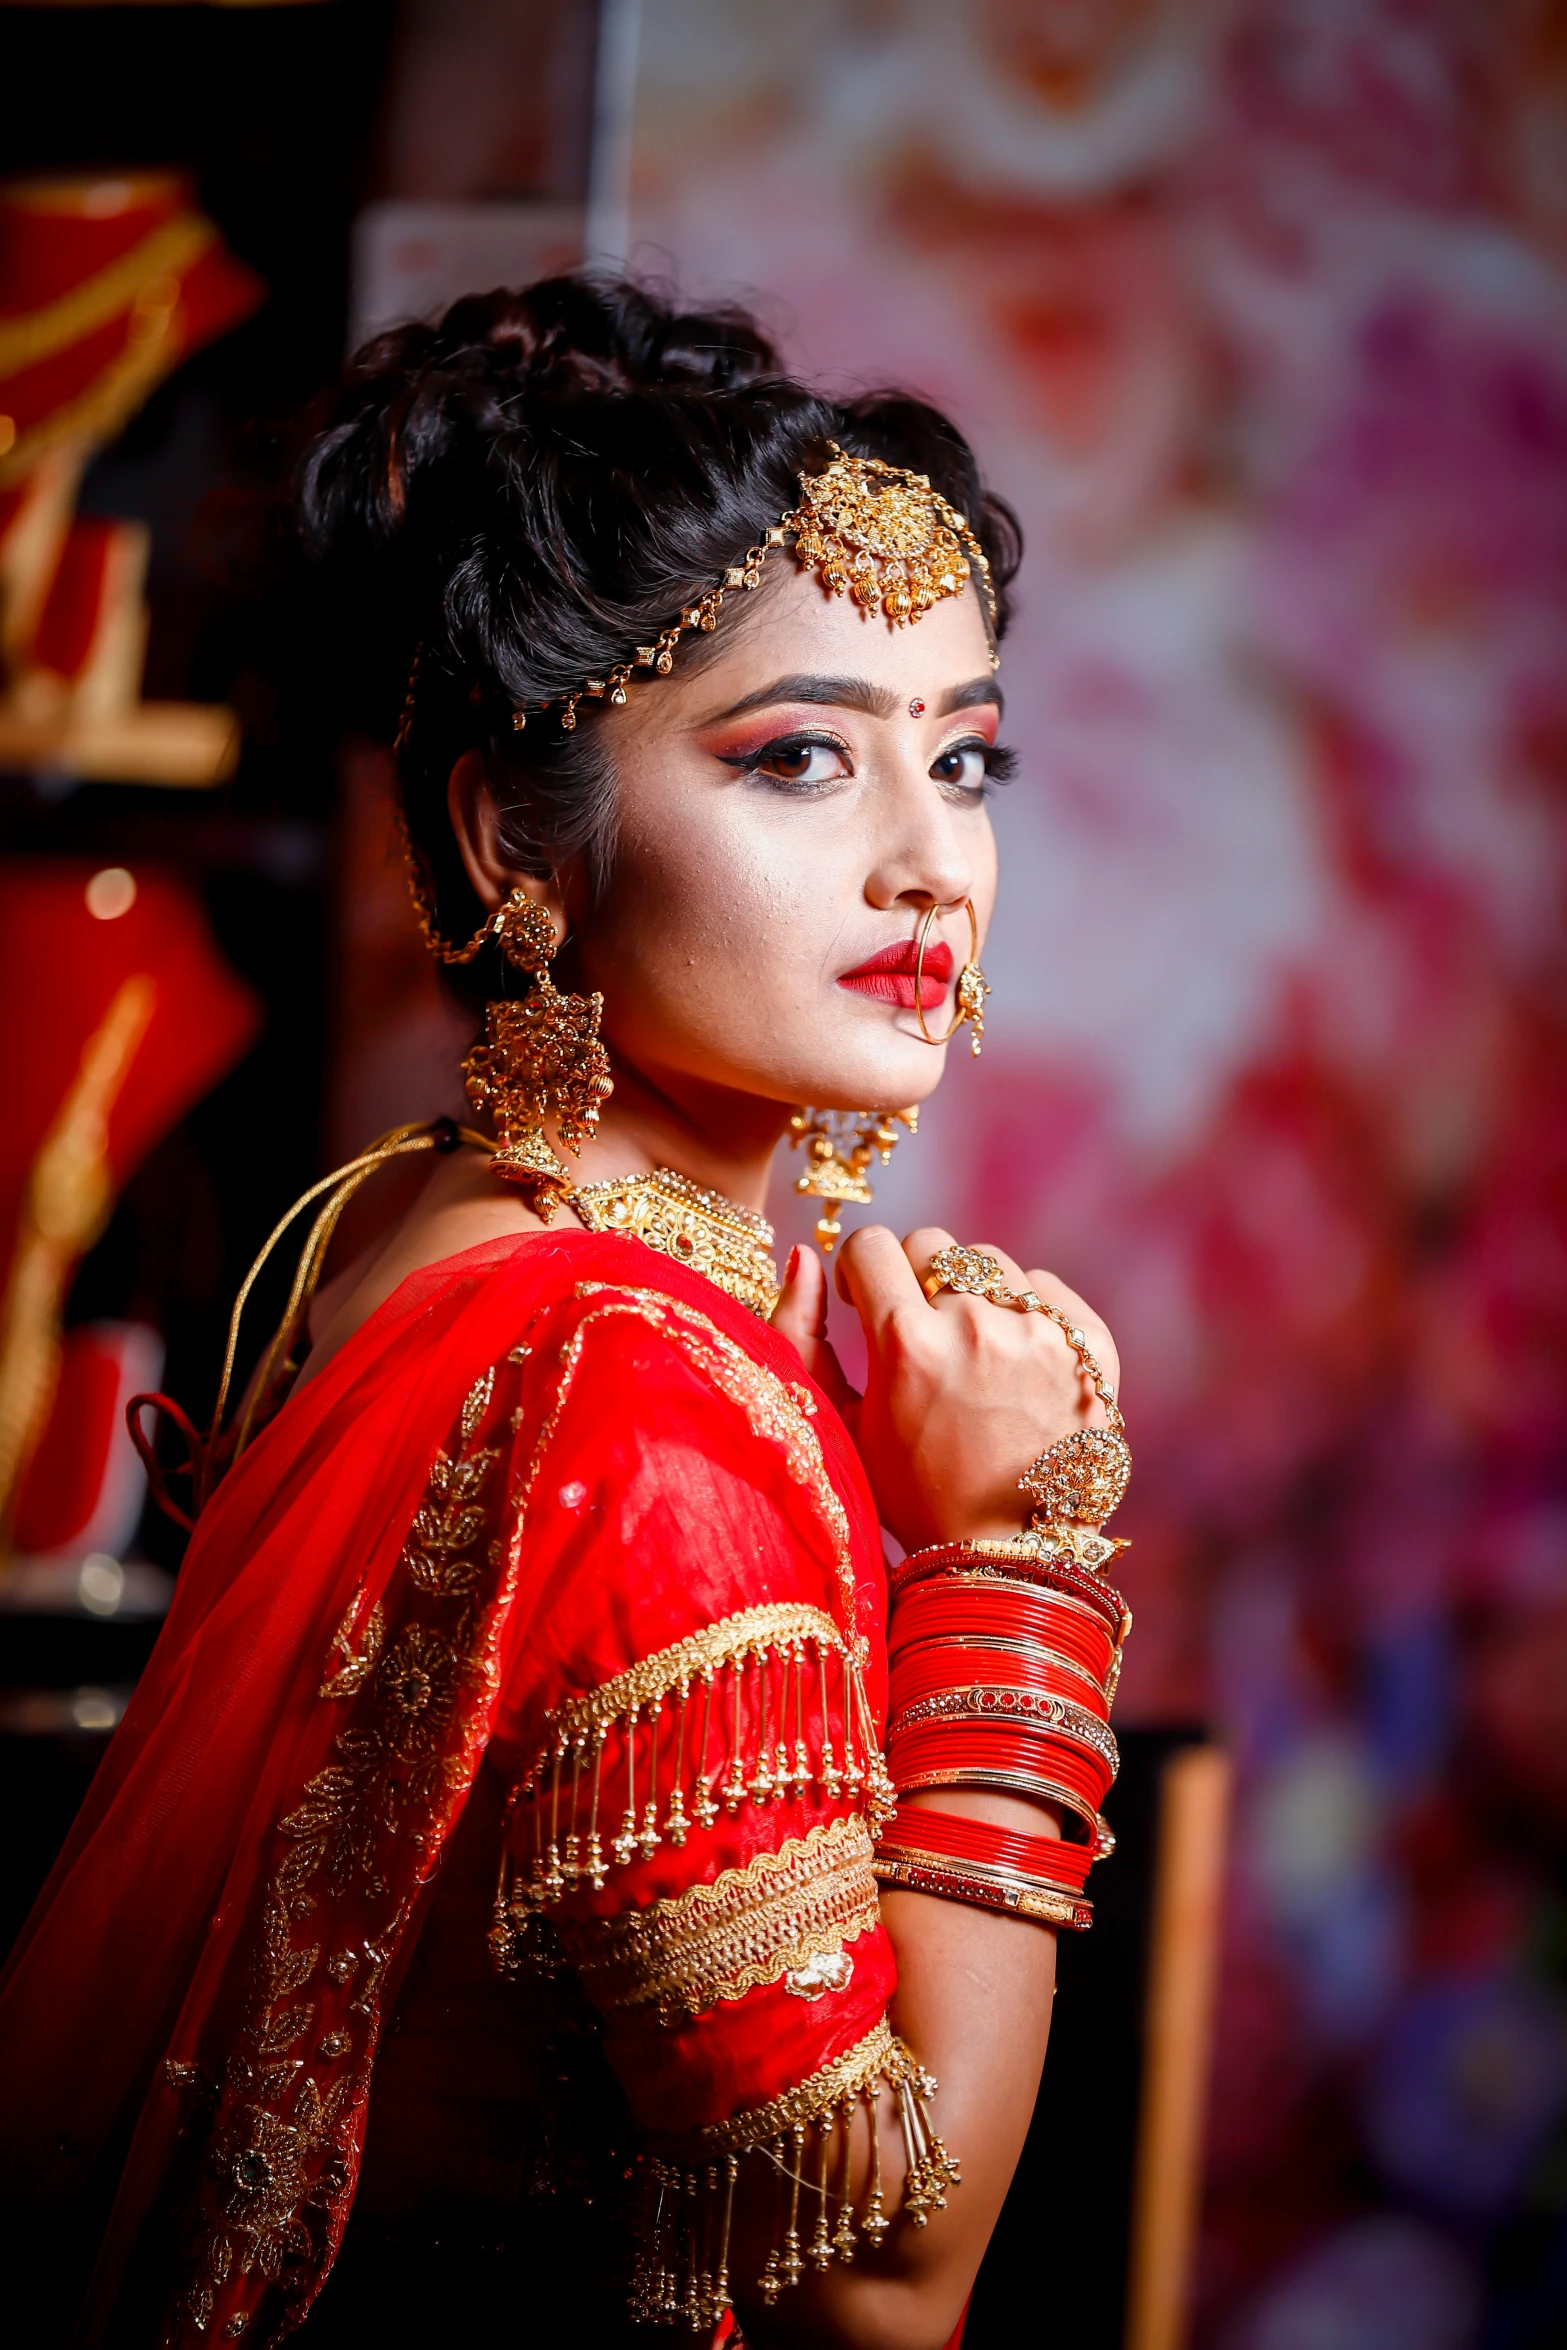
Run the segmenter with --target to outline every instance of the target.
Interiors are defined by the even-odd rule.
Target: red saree
[[[952,2174],[921,2110],[930,2085],[886,2027],[894,1971],[870,1876],[871,1836],[887,1795],[877,1732],[884,1708],[884,1582],[876,1514],[846,1431],[785,1344],[711,1285],[628,1239],[571,1232],[488,1245],[412,1277],[271,1424],[221,1485],[199,1523],[164,1634],[0,1986],[8,2193],[37,2207],[66,2204],[118,2170],[81,2337],[95,2345],[274,2339],[302,2324],[330,2271],[354,2202],[381,2034],[443,1886],[434,1880],[481,1776],[490,1793],[471,1815],[494,1875],[489,1957],[522,2003],[564,1966],[603,2019],[603,2047],[643,2137],[644,2218],[634,2295],[638,2315],[712,2329],[728,2305],[728,2197],[739,2161],[757,2148],[791,2178],[763,2288],[773,2291],[888,2225],[878,2189],[856,2210],[835,2165],[853,2104],[891,2087],[902,2109],[916,2217]]]

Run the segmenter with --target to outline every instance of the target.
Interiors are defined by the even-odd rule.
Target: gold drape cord
[[[287,1305],[253,1379],[238,1422],[231,1457],[237,1459],[249,1441],[256,1412],[272,1384],[314,1296],[336,1226],[345,1208],[370,1176],[395,1157],[435,1150],[445,1122],[406,1125],[387,1131],[356,1158],[320,1180],[297,1199],[274,1228],[242,1283],[232,1312],[218,1394],[201,1465],[197,1507],[208,1497],[236,1360],[242,1314],[253,1287],[277,1244],[306,1206],[328,1194],[311,1227],[296,1267]],[[469,1128],[457,1128],[456,1140],[493,1152],[494,1142]]]

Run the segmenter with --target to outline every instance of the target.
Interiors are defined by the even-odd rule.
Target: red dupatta
[[[351,2203],[378,2030],[411,1946],[421,1898],[468,1795],[514,1667],[540,1625],[544,1588],[520,1537],[464,1561],[438,1531],[415,1562],[423,1617],[406,1620],[381,1661],[389,1590],[429,1512],[459,1533],[484,1467],[507,1456],[497,1372],[523,1362],[537,1317],[588,1280],[646,1297],[649,1284],[760,1370],[779,1408],[808,1411],[824,1491],[842,1529],[839,1585],[852,1549],[846,1640],[859,1645],[881,1611],[875,1513],[845,1430],[803,1381],[794,1351],[710,1286],[625,1239],[570,1233],[491,1243],[413,1276],[260,1436],[203,1513],[164,1633],[0,1986],[9,2193],[25,2202],[66,2203],[127,2150],[84,2327],[90,2342],[142,2339],[165,2300],[178,2255],[166,2237],[172,2185],[202,2157],[211,2107],[261,2116],[221,2140],[230,2204],[219,2193],[206,2262],[170,2337],[238,2336],[270,2278],[303,2257],[310,2274],[281,2323],[298,2325],[329,2267]],[[424,1691],[418,1733],[355,1729],[324,1698],[352,1698],[393,1652]],[[301,2014],[320,2059],[284,2124],[266,2109],[275,2078],[301,2076]],[[856,2041],[891,1989],[886,1958],[862,1966]],[[303,1949],[318,1902],[331,1917],[338,1947]],[[324,1994],[313,2009],[289,2004],[312,1968]],[[243,2049],[220,2077],[189,2052]],[[821,2036],[813,2064],[839,2056],[843,2019]],[[399,1831],[395,1877],[375,1836],[390,1822]],[[670,1591],[670,1625],[683,1630],[689,1592]],[[244,2226],[224,2232],[235,2194],[245,2200]]]

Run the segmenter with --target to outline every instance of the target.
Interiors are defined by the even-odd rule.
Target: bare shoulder
[[[294,1392],[318,1374],[361,1325],[414,1273],[492,1240],[544,1229],[542,1222],[519,1193],[495,1179],[483,1157],[471,1149],[439,1163],[415,1201],[390,1231],[318,1290],[309,1316],[310,1351],[296,1383]]]

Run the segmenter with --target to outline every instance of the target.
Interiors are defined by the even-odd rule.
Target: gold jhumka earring
[[[614,1091],[608,1056],[599,1035],[603,994],[577,995],[557,990],[547,968],[557,952],[552,918],[520,885],[467,941],[455,946],[439,934],[418,860],[404,835],[410,891],[425,942],[442,963],[470,964],[488,942],[498,943],[508,963],[531,977],[534,985],[522,999],[498,998],[487,1003],[484,1034],[462,1063],[466,1090],[475,1112],[491,1114],[500,1144],[491,1161],[495,1172],[525,1188],[542,1222],[550,1224],[561,1200],[573,1191],[572,1178],[543,1131],[546,1117],[552,1119],[560,1142],[575,1154],[594,1131],[601,1108]]]
[[[491,1114],[501,1144],[492,1164],[496,1173],[525,1187],[542,1222],[549,1224],[561,1199],[573,1189],[572,1178],[545,1135],[544,1120],[551,1117],[561,1144],[575,1154],[595,1130],[602,1105],[614,1091],[607,1053],[598,1033],[604,997],[561,993],[547,970],[556,950],[551,917],[519,887],[478,936],[494,938],[510,963],[534,979],[526,997],[494,999],[486,1006],[485,1033],[463,1062],[466,1091],[475,1112]]]
[[[984,1025],[984,999],[992,990],[978,962],[978,925],[972,898],[964,899],[971,933],[970,955],[959,973],[952,1019],[944,1033],[932,1034],[925,1020],[922,987],[925,958],[931,927],[943,909],[939,903],[933,903],[922,921],[917,942],[915,980],[915,1009],[921,1038],[932,1046],[946,1043],[966,1021],[971,1027],[971,1057],[980,1058]]]
[[[815,1236],[825,1254],[830,1254],[843,1230],[837,1210],[846,1205],[868,1205],[874,1197],[867,1173],[876,1157],[886,1167],[900,1137],[896,1128],[901,1124],[912,1134],[917,1131],[918,1105],[893,1111],[838,1112],[801,1108],[790,1119],[791,1148],[803,1146],[808,1166],[792,1186],[797,1194],[815,1197],[827,1203],[815,1226]]]

